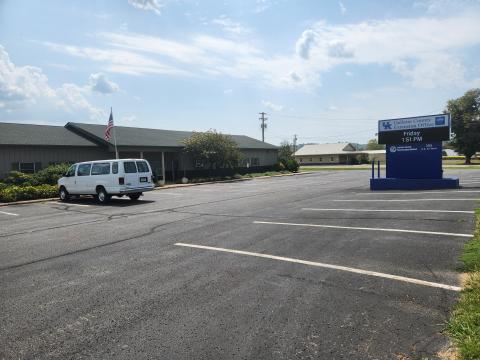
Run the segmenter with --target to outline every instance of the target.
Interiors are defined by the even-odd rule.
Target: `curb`
[[[44,199],[40,199],[28,200],[20,201],[5,203],[0,203],[0,207],[2,207],[14,205],[20,205],[24,204],[37,203],[53,201],[58,200],[58,198],[46,198]]]
[[[157,191],[166,190],[174,188],[190,187],[195,186],[208,185],[220,183],[231,183],[236,182],[249,181],[259,179],[266,179],[275,177],[292,176],[311,174],[315,172],[311,171],[309,172],[296,173],[288,174],[282,174],[267,176],[262,176],[258,177],[237,179],[227,180],[208,182],[197,183],[183,184],[178,184],[168,185],[161,187],[157,187],[152,191]],[[27,200],[14,202],[4,203],[0,203],[0,207],[4,207],[6,206],[27,204],[54,201],[58,200],[58,198],[48,198],[44,199]]]

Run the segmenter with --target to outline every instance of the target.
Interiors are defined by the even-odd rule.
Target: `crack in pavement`
[[[75,250],[60,254],[44,258],[38,259],[23,263],[19,264],[12,265],[4,267],[0,267],[0,271],[5,271],[21,267],[38,263],[67,256],[72,255],[108,246],[128,241],[133,240],[146,236],[148,236],[156,232],[160,228],[172,224],[183,221],[189,220],[189,219],[201,217],[201,215],[198,215],[172,221],[165,223],[159,224],[152,227],[147,231],[143,233],[133,236],[126,238],[104,243],[89,247]]]

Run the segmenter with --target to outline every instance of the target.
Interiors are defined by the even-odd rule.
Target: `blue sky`
[[[381,1],[273,0],[201,1],[175,0],[35,1],[0,0],[0,121],[63,125],[68,121],[106,123],[111,105],[116,125],[199,131],[214,129],[223,133],[242,134],[261,138],[258,112],[268,112],[266,141],[277,144],[297,134],[299,142],[365,142],[375,135],[377,119],[433,114],[443,110],[448,99],[459,97],[467,90],[480,85],[480,0],[387,0]]]

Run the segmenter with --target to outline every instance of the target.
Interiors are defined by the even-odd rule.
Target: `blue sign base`
[[[422,190],[445,189],[452,189],[459,188],[459,178],[452,178],[430,179],[415,179],[393,178],[376,178],[374,179],[370,179],[370,189],[374,191],[377,190]]]

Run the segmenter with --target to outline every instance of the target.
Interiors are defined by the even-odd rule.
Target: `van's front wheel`
[[[65,202],[69,200],[69,196],[68,192],[64,186],[61,186],[59,190],[59,197],[61,201]]]
[[[141,194],[142,193],[136,193],[128,195],[129,197],[132,201],[136,201],[140,198]]]
[[[109,202],[111,196],[109,195],[103,187],[99,187],[97,190],[97,194],[95,197],[98,202],[102,204],[105,204]]]

